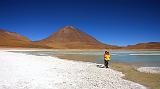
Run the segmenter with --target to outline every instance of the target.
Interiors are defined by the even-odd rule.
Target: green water
[[[110,51],[111,57],[111,62],[122,62],[135,63],[140,64],[138,63],[151,64],[152,66],[156,65],[154,66],[160,66],[160,51],[128,51],[112,50],[114,51]],[[83,56],[83,59],[86,55],[86,59],[90,56],[94,56],[95,59],[96,57],[96,63],[103,63],[103,57],[104,51],[21,51],[21,53],[29,54],[31,55],[46,56],[60,55],[64,55],[67,56],[72,55]]]

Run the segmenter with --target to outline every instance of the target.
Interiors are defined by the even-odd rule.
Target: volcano
[[[75,28],[71,26],[64,26],[66,27],[62,28],[48,37],[48,38],[38,41],[35,43],[44,44],[50,47],[62,49],[99,49],[110,48],[115,49],[113,48],[117,48],[119,47],[115,46],[104,44],[97,40],[91,36],[83,32],[78,29]]]

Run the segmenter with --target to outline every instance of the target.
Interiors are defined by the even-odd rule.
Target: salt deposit
[[[95,63],[84,62],[80,62],[65,60],[60,59],[55,57],[43,56],[38,56],[22,54],[18,53],[4,52],[0,51],[0,89],[146,89],[146,87],[137,83],[122,79],[121,77],[125,75],[123,73],[110,69],[102,68],[98,68]]]
[[[136,69],[141,72],[152,73],[160,73],[160,67],[139,67],[141,68]]]

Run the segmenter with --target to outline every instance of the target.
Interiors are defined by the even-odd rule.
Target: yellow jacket
[[[104,59],[107,61],[111,60],[110,59],[110,55],[104,54]]]

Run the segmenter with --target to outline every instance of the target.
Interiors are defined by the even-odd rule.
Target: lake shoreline
[[[137,63],[120,62],[119,62],[110,62],[109,65],[110,68],[115,70],[120,71],[124,74],[126,75],[122,78],[132,81],[133,81],[146,86],[152,89],[156,89],[160,88],[160,74],[155,74],[143,72],[138,71],[137,69],[141,67],[142,66],[138,66]],[[56,56],[56,57],[66,60],[80,61],[85,62],[89,62],[96,63],[90,60],[86,61],[85,59],[85,61],[78,59],[80,57],[75,57],[63,56],[65,55],[61,56],[60,55]],[[134,77],[135,76],[137,77]]]
[[[5,88],[12,89],[20,89],[24,88],[31,89],[54,89],[52,88],[61,89],[99,89],[97,88],[106,89],[144,89],[148,88],[144,86],[135,82],[134,82],[120,78],[124,76],[125,75],[121,72],[117,71],[110,68],[106,69],[107,68],[98,68],[95,63],[83,62],[79,62],[70,60],[65,60],[57,58],[57,57],[44,56],[26,55],[28,54],[19,53],[7,52],[1,51],[0,54],[1,68],[0,66],[1,71],[0,72],[0,88],[3,89],[7,89]]]
[[[109,67],[110,65],[110,68],[115,70],[120,71],[126,75],[122,78],[136,82],[140,84],[144,85],[153,89],[157,89],[160,88],[160,75],[158,74],[154,74],[141,72],[137,71],[137,68],[141,66],[134,65],[134,63],[120,62],[110,62]],[[73,56],[72,57],[63,55],[64,56],[60,55],[52,55],[54,58],[55,56],[64,60],[64,59],[67,60],[76,61],[89,62],[93,62],[93,58],[97,57],[96,56],[94,57],[82,57],[83,60],[81,60],[81,57]],[[11,50],[14,52],[23,51],[27,51],[25,50]],[[37,50],[28,50],[31,51],[43,51],[45,50],[40,50],[41,49]],[[69,51],[71,50],[67,50],[67,52]],[[59,51],[58,49],[57,51]],[[89,60],[87,59],[89,58]],[[94,63],[96,63],[95,61]],[[137,77],[134,77],[135,76]]]

